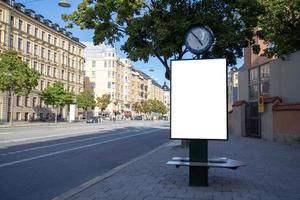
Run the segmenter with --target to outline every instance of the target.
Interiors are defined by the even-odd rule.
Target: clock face
[[[208,50],[211,46],[213,43],[213,35],[211,31],[207,28],[203,26],[194,26],[187,30],[187,31],[185,35],[185,44],[190,51],[195,54],[199,54],[204,52]]]

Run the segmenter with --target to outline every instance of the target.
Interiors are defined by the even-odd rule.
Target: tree
[[[87,121],[87,113],[88,109],[92,109],[95,105],[96,103],[94,99],[94,97],[91,92],[92,91],[83,91],[85,92],[81,92],[78,96],[77,94],[76,100],[76,104],[78,108],[82,108],[85,112],[85,114],[86,112],[85,117]]]
[[[21,95],[25,96],[29,94],[33,88],[37,86],[39,78],[39,73],[28,67],[26,63],[21,60],[18,56],[17,52],[12,50],[6,50],[0,54],[0,91],[4,92],[9,90],[11,97],[11,107],[10,122],[10,126],[14,125],[13,124],[13,113],[14,95]]]
[[[300,0],[291,0],[287,1],[283,0],[259,0],[264,8],[264,12],[259,18],[259,30],[256,34],[268,44],[268,48],[264,49],[264,55],[268,57],[272,57],[274,56],[278,57],[300,50]],[[253,46],[259,51],[261,49],[257,46]]]
[[[135,102],[134,104],[133,102],[132,108],[135,112],[139,113],[143,113],[144,111],[144,109],[141,103],[142,102]]]
[[[41,96],[42,100],[48,105],[52,105],[53,108],[57,108],[55,110],[55,123],[57,123],[57,118],[58,110],[59,108],[69,104],[73,103],[74,97],[74,93],[72,92],[67,91],[64,89],[64,85],[61,81],[57,81],[52,84],[54,85],[49,86],[42,91]]]
[[[151,112],[156,113],[166,114],[168,110],[167,111],[167,107],[164,104],[164,103],[158,100],[154,99],[149,99],[149,100],[141,102],[142,109],[144,113],[146,113],[150,114]]]
[[[97,97],[96,102],[97,100],[96,106],[100,108],[102,113],[106,108],[107,108],[110,103],[110,98],[111,98],[109,94],[105,94],[100,98],[101,97]]]
[[[236,59],[243,56],[243,49],[253,42],[252,40],[254,29],[257,25],[257,18],[261,11],[261,5],[255,0],[204,0],[200,1],[188,0],[125,0],[103,0],[99,1],[91,0],[84,0],[78,5],[78,9],[69,15],[65,14],[61,17],[68,22],[70,29],[74,24],[79,26],[82,29],[94,29],[94,34],[93,41],[96,45],[104,42],[113,44],[125,36],[127,39],[121,47],[127,54],[129,59],[136,61],[140,60],[146,62],[152,57],[156,57],[169,72],[169,58],[182,59],[188,50],[184,48],[183,39],[185,30],[193,24],[201,24],[209,26],[214,33],[216,40],[212,50],[203,54],[201,58],[226,58],[229,66],[236,64]]]

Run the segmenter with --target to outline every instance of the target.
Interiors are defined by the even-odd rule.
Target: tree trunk
[[[14,99],[14,95],[13,91],[10,91],[10,97],[11,99],[10,104],[11,102],[10,109],[10,127],[13,127],[13,109]]]
[[[59,107],[58,106],[55,110],[55,123],[57,123],[57,116]]]
[[[88,111],[86,109],[85,111],[85,120],[87,123],[88,118],[87,120],[88,115]]]

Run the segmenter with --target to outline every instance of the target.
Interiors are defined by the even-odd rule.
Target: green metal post
[[[208,141],[206,140],[190,140],[189,148],[189,152],[190,162],[208,162]],[[189,169],[189,185],[192,186],[208,186],[208,167],[190,166]]]

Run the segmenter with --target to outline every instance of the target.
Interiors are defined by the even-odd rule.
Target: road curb
[[[53,200],[66,200],[79,193],[100,182],[110,177],[115,174],[121,170],[134,163],[156,152],[162,148],[166,146],[170,143],[172,143],[172,141],[169,141],[148,152],[123,164],[116,167],[104,174],[100,176],[94,178],[74,188],[73,188],[66,192],[52,199]]]

